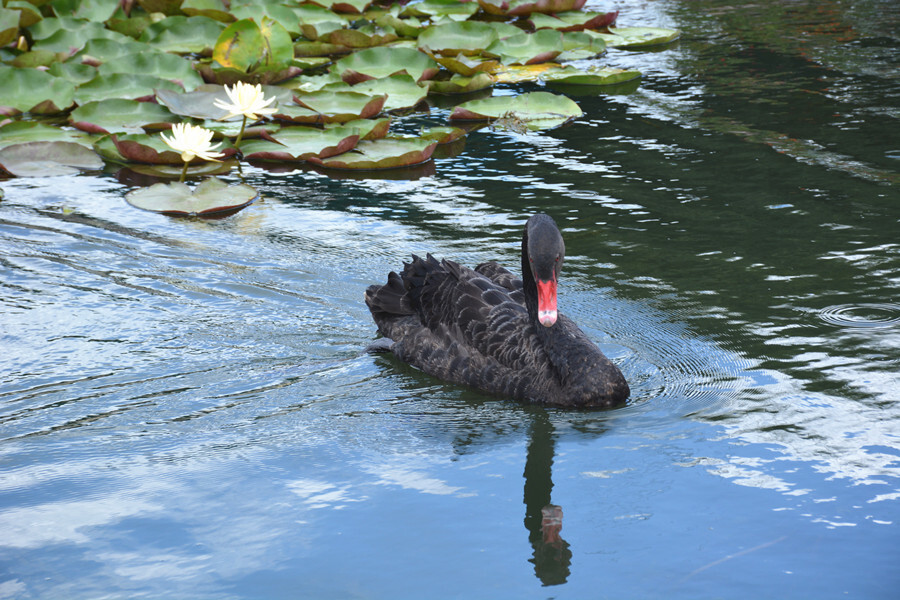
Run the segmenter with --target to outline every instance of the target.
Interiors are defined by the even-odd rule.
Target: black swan
[[[536,214],[527,221],[522,241],[522,281],[495,262],[482,263],[473,270],[448,260],[438,261],[429,254],[424,260],[414,255],[411,263],[405,263],[402,275],[390,271],[386,285],[371,285],[364,296],[380,333],[387,339],[377,349],[389,350],[398,358],[440,379],[470,386],[483,391],[545,405],[573,408],[610,408],[624,404],[631,391],[622,373],[572,321],[557,311],[557,280],[565,252],[563,238],[551,216]]]

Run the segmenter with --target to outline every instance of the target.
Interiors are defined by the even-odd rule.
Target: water
[[[635,94],[577,98],[586,115],[571,126],[533,136],[484,131],[469,135],[464,153],[398,179],[332,179],[313,172],[274,173],[245,168],[248,183],[263,191],[265,200],[221,222],[171,219],[131,209],[121,198],[129,186],[112,175],[1,181],[0,225],[0,598],[753,598],[894,598],[900,579],[900,245],[898,241],[898,20],[892,2],[786,2],[736,6],[708,1],[621,3],[621,23],[682,27],[683,41],[661,53],[611,53],[605,62],[646,73]],[[534,210],[551,211],[563,227],[568,251],[560,304],[626,373],[634,393],[628,406],[611,412],[572,413],[518,405],[435,380],[390,358],[363,353],[375,333],[361,295],[413,252],[451,257],[467,264],[494,258],[514,268],[521,225]]]

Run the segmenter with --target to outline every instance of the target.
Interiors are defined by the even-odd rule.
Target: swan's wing
[[[495,283],[509,291],[511,299],[520,304],[524,305],[523,283],[521,279],[494,261],[491,261],[480,264],[475,267],[475,272],[483,275]]]

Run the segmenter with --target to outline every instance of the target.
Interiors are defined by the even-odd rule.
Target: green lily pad
[[[571,61],[590,58],[603,54],[606,50],[606,44],[601,38],[577,31],[575,32],[567,32],[563,34],[563,45],[564,51],[556,57],[556,61]]]
[[[111,138],[121,158],[126,161],[153,164],[183,165],[181,153],[174,150],[165,143],[159,134],[126,134],[122,135],[112,134]],[[227,146],[218,150],[227,156],[234,155],[235,149]],[[202,159],[195,157],[192,163],[203,163]]]
[[[164,107],[154,103],[120,99],[109,99],[87,103],[75,109],[70,115],[69,120],[73,126],[84,131],[103,134],[114,133],[132,133],[143,132],[145,127],[152,129],[161,128],[163,123],[176,123],[179,119]]]
[[[388,137],[373,141],[361,141],[354,150],[337,156],[325,159],[310,157],[309,162],[326,168],[342,170],[376,170],[406,167],[426,162],[430,159],[437,145],[435,141],[416,138],[393,138]]]
[[[189,16],[204,16],[223,23],[230,23],[236,20],[235,16],[229,13],[227,8],[222,0],[184,0],[180,8],[182,12]]]
[[[315,3],[339,13],[354,14],[362,14],[371,4],[373,0],[317,0]]]
[[[677,40],[680,36],[680,30],[646,27],[623,27],[619,28],[609,28],[609,34],[594,34],[604,39],[608,46],[633,49],[666,44]]]
[[[11,61],[10,65],[14,67],[25,68],[29,68],[48,67],[53,64],[65,59],[65,55],[47,50],[33,50],[35,51],[24,52]]]
[[[466,136],[465,130],[457,127],[433,127],[422,131],[419,138],[426,140],[431,140],[436,142],[440,145],[449,144],[454,142]]]
[[[551,15],[545,14],[532,14],[530,19],[535,29],[550,28],[565,32],[589,30],[604,30],[615,23],[620,11],[603,13],[588,11],[568,11]]]
[[[285,67],[293,57],[293,48],[290,34],[278,23],[264,16],[259,25],[251,19],[243,19],[233,23],[223,30],[216,41],[213,51],[213,60],[222,66],[246,73],[258,70],[266,70]]]
[[[583,114],[579,106],[567,97],[546,92],[533,92],[515,96],[500,96],[470,101],[457,106],[450,116],[450,120],[483,120],[494,121],[502,119],[513,128],[521,127],[531,130],[547,129],[561,125]]]
[[[47,72],[52,75],[69,81],[76,86],[91,80],[97,76],[98,72],[96,68],[91,66],[71,61],[61,63],[57,62],[50,66]]]
[[[429,79],[435,75],[439,69],[438,65],[426,55],[414,49],[380,47],[359,51],[339,60],[335,63],[334,70],[341,75],[342,79],[348,83],[353,84],[370,79],[376,79],[386,77],[398,73],[406,73],[417,81]]]
[[[504,65],[527,64],[537,64],[551,61],[563,51],[563,38],[562,33],[548,29],[541,29],[532,34],[522,33],[494,42],[484,51],[485,55],[499,58]]]
[[[390,118],[387,117],[379,119],[362,119],[352,120],[342,124],[338,123],[325,124],[324,129],[329,129],[345,127],[354,129],[359,132],[360,140],[366,140],[371,141],[386,137],[389,131],[390,123]]]
[[[186,17],[182,16],[170,16],[147,27],[141,35],[139,41],[146,43],[160,50],[182,54],[196,53],[208,55],[225,26],[216,20],[203,16]]]
[[[478,56],[467,56],[461,53],[455,56],[434,56],[435,60],[442,66],[449,71],[453,73],[468,77],[472,77],[479,73],[490,73],[502,67],[497,60],[485,58]]]
[[[86,146],[91,144],[91,136],[83,132],[67,130],[54,127],[35,121],[13,121],[0,127],[0,148],[25,142],[44,141],[65,141],[76,142]]]
[[[465,21],[477,12],[480,6],[475,2],[460,2],[457,0],[424,0],[421,2],[407,5],[401,14],[405,17],[447,17],[455,21]]]
[[[397,40],[399,36],[395,33],[380,28],[370,27],[364,27],[357,29],[351,29],[343,28],[332,31],[325,35],[318,37],[319,41],[350,48],[370,48],[387,44]]]
[[[382,110],[387,111],[396,111],[415,107],[425,100],[428,92],[426,88],[420,86],[410,75],[404,73],[378,79],[371,79],[353,86],[342,83],[338,84],[331,84],[322,89],[330,91],[351,91],[366,94],[370,96],[386,95],[387,99]]]
[[[88,147],[78,143],[65,141],[38,141],[10,145],[0,149],[0,170],[18,177],[40,177],[76,174],[80,169],[97,170],[102,168],[104,164],[102,159]]]
[[[18,26],[22,28],[29,28],[44,18],[37,5],[39,3],[32,3],[25,0],[9,0],[3,3],[6,8],[12,10],[19,11]]]
[[[149,75],[126,73],[114,73],[106,76],[99,75],[90,81],[78,86],[74,94],[75,100],[79,105],[94,101],[117,98],[130,99],[153,99],[156,89],[168,89],[176,91],[183,90],[179,85],[170,81]]]
[[[330,157],[352,150],[360,140],[360,131],[351,127],[343,126],[329,129],[319,129],[308,127],[291,127],[282,129],[275,137],[277,143],[264,140],[250,140],[241,145],[242,152],[247,159],[290,162],[302,162],[313,156],[320,158]]]
[[[174,114],[194,118],[216,120],[226,116],[228,112],[215,106],[215,101],[231,102],[226,93],[224,86],[213,84],[202,84],[193,91],[187,92],[165,89],[159,89],[156,93],[157,100],[164,105]],[[294,101],[292,91],[276,86],[263,85],[262,90],[263,94],[266,99],[274,96],[278,105],[290,104]],[[238,116],[233,118],[239,125],[242,118]]]
[[[307,124],[318,124],[336,122],[344,122],[356,119],[374,117],[382,111],[386,99],[385,95],[377,96],[353,92],[334,92],[325,90],[299,95],[296,100],[299,106],[280,106],[273,118]]]
[[[299,11],[297,7],[271,2],[246,2],[238,6],[236,2],[232,2],[230,14],[234,20],[247,19],[252,18],[258,21],[260,17],[265,16],[279,23],[294,37],[298,36],[301,32]]]
[[[577,69],[573,67],[561,67],[561,68],[545,72],[540,76],[541,80],[550,83],[554,82],[569,85],[598,86],[607,86],[619,84],[641,78],[641,72],[634,70],[617,69],[606,67],[589,67],[585,69]]]
[[[483,10],[489,14],[509,17],[518,16],[527,16],[533,13],[546,13],[550,14],[581,9],[587,0],[477,0]]]
[[[58,29],[52,34],[35,42],[33,49],[43,49],[56,52],[71,53],[81,49],[90,40],[106,39],[126,43],[131,39],[119,33],[106,29],[101,23],[81,21],[80,26],[73,29],[62,27]],[[45,19],[36,26],[51,20]]]
[[[34,69],[4,68],[0,67],[0,80],[4,81],[0,89],[0,114],[16,114],[20,112],[28,112],[40,114],[50,114],[59,112],[66,109],[72,105],[76,87],[71,82],[53,76],[45,72]]]
[[[193,189],[185,183],[174,182],[170,183],[157,183],[147,188],[143,188],[129,192],[125,197],[127,202],[134,207],[171,216],[209,216],[225,212],[237,211],[251,204],[259,198],[259,192],[252,187],[242,184],[229,186],[217,178],[208,178]]]
[[[94,22],[103,23],[113,16],[118,7],[116,3],[106,2],[99,0],[82,0],[78,4],[77,9],[73,11],[72,16]]]
[[[188,91],[192,90],[203,83],[202,79],[193,68],[191,62],[174,54],[160,53],[149,53],[145,51],[140,53],[127,55],[110,60],[101,65],[98,69],[100,75],[106,76],[116,73],[137,73],[158,77],[179,84]]]
[[[382,28],[390,28],[399,36],[407,38],[416,38],[425,26],[422,21],[415,17],[401,18],[393,13],[386,13],[376,18],[375,23]],[[460,4],[453,0],[452,4]]]
[[[469,77],[455,74],[447,80],[428,80],[428,90],[430,94],[451,95],[470,93],[490,88],[494,83],[494,78],[489,74],[481,72]]]
[[[88,41],[73,57],[74,62],[80,63],[96,67],[105,62],[131,54],[146,53],[151,49],[145,44],[129,39],[124,40],[94,39]],[[162,53],[160,50],[152,49],[153,53]]]
[[[427,49],[434,53],[444,56],[454,56],[461,54],[470,56],[479,53],[501,38],[494,24],[475,21],[467,21],[465,22],[455,22],[432,26],[420,33],[417,42],[419,47]]]

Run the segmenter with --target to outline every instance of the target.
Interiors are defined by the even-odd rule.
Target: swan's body
[[[570,319],[556,312],[556,284],[564,253],[562,238],[552,219],[544,214],[529,218],[523,238],[523,280],[493,262],[481,264],[473,270],[448,260],[438,261],[429,255],[425,260],[414,256],[401,275],[391,271],[386,285],[368,287],[365,299],[381,334],[392,341],[388,349],[402,360],[434,376],[489,392],[535,403],[576,408],[610,408],[624,403],[630,391],[622,373]]]

